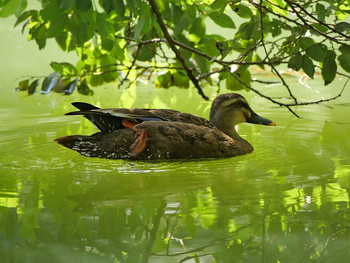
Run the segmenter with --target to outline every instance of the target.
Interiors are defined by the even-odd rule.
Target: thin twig
[[[290,0],[286,0],[286,1],[290,6],[293,5],[297,6],[300,10],[301,10],[307,15],[313,19],[319,24],[323,25],[324,26],[330,30],[334,33],[338,34],[342,36],[346,39],[349,39],[350,37],[347,35],[329,26],[329,24],[325,23],[318,19],[310,13],[304,8],[299,4],[295,2],[291,2]]]
[[[336,99],[341,96],[344,91],[346,86],[350,79],[350,78],[348,78],[343,86],[341,90],[336,96],[326,99],[321,99],[317,101],[307,102],[300,102],[292,104],[285,104],[283,105],[287,107],[294,106],[302,106],[315,104],[319,104],[325,102],[331,101]]]
[[[262,10],[262,4],[263,0],[260,0],[259,8],[260,16],[260,24],[261,38],[261,42],[268,61],[271,68],[282,82],[288,91],[290,96],[292,97],[296,104],[298,102],[296,98],[293,94],[291,90],[288,85],[278,71],[271,62],[271,61],[264,42],[264,35],[263,20],[263,16],[264,14]],[[289,110],[291,111],[290,108]]]
[[[148,0],[151,6],[156,17],[158,23],[164,35],[164,36],[167,40],[170,47],[173,51],[175,53],[176,57],[180,62],[184,68],[188,76],[197,89],[198,93],[206,100],[210,100],[209,99],[204,93],[197,80],[193,74],[191,70],[187,65],[186,61],[185,60],[176,46],[173,39],[170,35],[164,22],[161,16],[160,12],[156,3],[155,0]]]

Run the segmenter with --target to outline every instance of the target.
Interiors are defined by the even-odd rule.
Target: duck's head
[[[236,124],[244,122],[266,125],[275,127],[276,123],[268,119],[262,117],[257,114],[253,111],[244,97],[238,94],[234,93],[230,93],[228,94],[222,94],[215,98],[213,102],[211,107],[209,120],[212,123],[222,131],[228,135],[234,138],[238,136],[234,128]]]

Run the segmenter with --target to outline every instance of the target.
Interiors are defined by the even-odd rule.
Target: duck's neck
[[[236,140],[242,140],[244,139],[240,137],[235,128],[236,124],[233,120],[224,120],[221,118],[216,118],[215,116],[209,121],[212,123],[219,129],[227,135]]]

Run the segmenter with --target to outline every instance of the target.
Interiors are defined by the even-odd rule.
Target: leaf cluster
[[[133,82],[142,76],[155,76],[157,87],[167,88],[173,85],[189,88],[189,81],[202,81],[213,84],[215,73],[219,73],[218,82],[224,82],[229,90],[249,89],[263,95],[251,86],[252,78],[250,72],[251,66],[258,66],[264,69],[272,69],[281,80],[294,102],[298,104],[293,92],[278,73],[278,68],[288,67],[296,71],[302,71],[312,79],[319,68],[325,85],[332,82],[340,68],[346,72],[350,72],[350,51],[349,40],[350,24],[344,20],[350,14],[350,2],[342,0],[307,1],[275,0],[253,1],[234,0],[198,1],[164,0],[101,0],[97,1],[85,0],[43,0],[41,10],[27,10],[27,0],[15,0],[0,3],[0,18],[15,14],[17,18],[16,26],[23,23],[23,31],[28,29],[28,39],[36,41],[40,49],[45,48],[46,41],[52,37],[61,49],[68,52],[75,51],[80,59],[75,66],[64,63],[51,63],[53,70],[62,78],[94,86],[98,86],[104,83],[117,82],[121,85],[126,80]],[[170,50],[172,42],[180,52],[181,58]],[[231,38],[221,33],[221,29],[232,30]],[[150,2],[154,2],[161,16],[157,16]],[[186,77],[188,68],[196,79]],[[159,20],[164,21],[165,29],[160,27]],[[284,105],[270,98],[273,103]]]

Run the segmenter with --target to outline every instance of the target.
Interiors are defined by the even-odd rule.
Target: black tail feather
[[[93,105],[87,103],[81,102],[74,102],[71,104],[80,110],[83,111],[88,111],[92,110],[99,109],[99,108]]]
[[[102,132],[108,132],[112,133],[119,129],[125,128],[122,124],[122,118],[105,113],[97,111],[93,111],[101,108],[99,108],[90,104],[82,102],[73,102],[72,105],[81,110],[67,113],[64,115],[82,115],[90,121]]]

